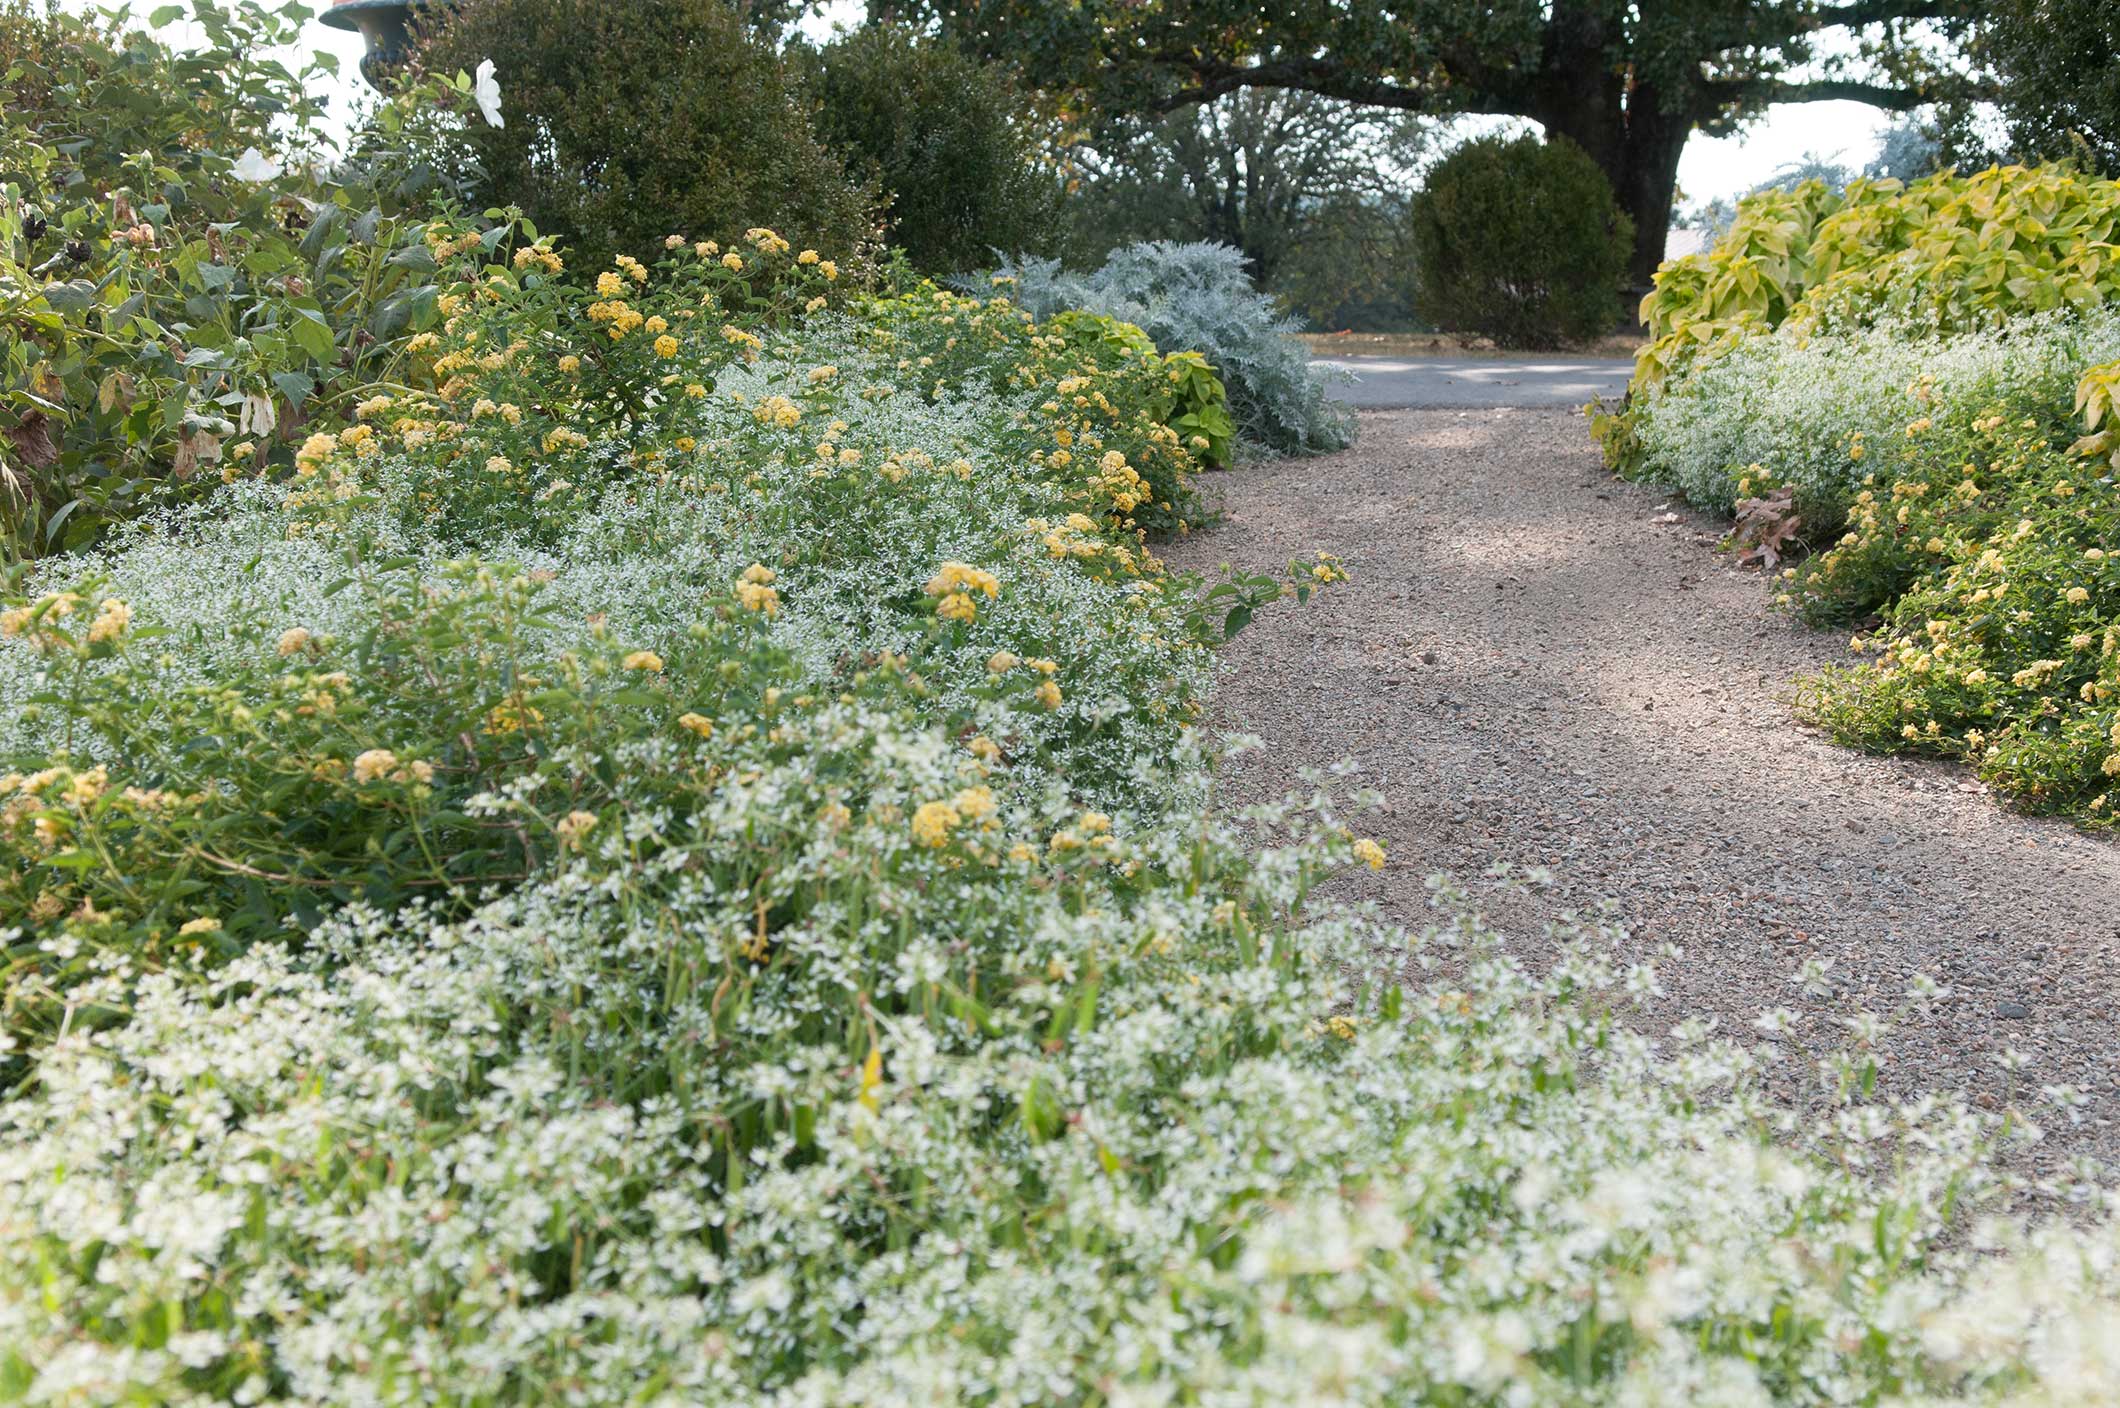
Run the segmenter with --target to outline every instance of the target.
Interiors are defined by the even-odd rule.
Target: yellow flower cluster
[[[976,605],[973,593],[982,593],[989,599],[997,598],[1000,589],[998,579],[991,573],[961,562],[949,561],[930,579],[925,588],[927,595],[938,598],[937,615],[944,619],[970,622],[976,618]]]
[[[325,432],[317,432],[307,437],[294,456],[297,473],[304,476],[313,475],[327,463],[338,449],[338,436]]]
[[[988,830],[998,813],[998,804],[990,789],[984,786],[972,786],[959,791],[948,801],[929,801],[917,807],[909,825],[915,840],[922,847],[937,849],[948,845],[959,827],[972,823]]]
[[[122,637],[131,624],[132,614],[128,603],[116,598],[106,598],[100,605],[88,631],[88,639],[91,644],[113,643]]]
[[[768,617],[776,616],[780,605],[780,598],[775,587],[776,573],[760,564],[754,563],[745,569],[734,586],[740,602],[746,609]]]
[[[432,764],[419,760],[403,761],[389,748],[372,748],[362,752],[353,759],[352,778],[356,784],[363,785],[378,781],[386,781],[409,785],[424,785],[431,782],[436,772]]]
[[[564,260],[550,245],[548,240],[542,239],[533,244],[520,248],[514,253],[512,264],[517,271],[526,271],[534,268],[555,276],[564,270]]]
[[[793,428],[800,423],[803,413],[801,407],[787,397],[779,395],[771,395],[761,399],[752,412],[755,419],[762,424],[770,424],[783,429]]]
[[[614,341],[620,340],[643,323],[644,316],[622,300],[600,301],[590,304],[587,313],[592,321],[609,325],[606,329],[608,336]],[[616,277],[606,274],[599,279]]]

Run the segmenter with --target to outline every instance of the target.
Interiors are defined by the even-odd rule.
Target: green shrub
[[[1757,333],[1790,324],[1796,333],[1894,320],[1938,335],[1975,330],[2030,313],[2090,309],[2120,297],[2120,264],[2106,255],[2120,228],[2120,182],[2087,178],[2061,165],[1996,167],[1965,177],[1949,170],[1914,182],[1855,180],[1839,193],[1816,181],[1746,197],[1730,230],[1710,252],[1665,263],[1640,308],[1650,341],[1638,357],[1634,389],[1644,393]]]
[[[1963,760],[2013,805],[2110,828],[2120,762],[2120,580],[2111,557],[2120,544],[2110,400],[2120,376],[2120,309],[2024,315],[1996,328],[1941,337],[1897,319],[1831,333],[1759,332],[1638,397],[1632,411],[1607,423],[1635,436],[1638,461],[1699,504],[1738,513],[1737,542],[1787,556],[1777,600],[1814,624],[1855,628],[1856,660],[1802,681],[1798,708],[1842,743],[1877,751]]]
[[[976,266],[1001,253],[1046,252],[1057,238],[1064,179],[1042,151],[1040,115],[998,70],[983,65],[945,40],[922,38],[898,25],[864,27],[825,47],[806,64],[818,136],[855,174],[877,186],[886,200],[885,235],[920,271],[939,276]]]
[[[467,120],[460,138],[483,172],[481,190],[489,204],[519,206],[539,228],[563,239],[572,258],[599,269],[618,254],[650,259],[668,234],[730,242],[752,227],[773,227],[795,242],[853,258],[872,243],[874,191],[848,175],[844,161],[813,132],[796,86],[775,49],[752,33],[736,6],[710,0],[469,0],[451,7],[419,44],[419,62],[441,75],[470,70],[490,58],[503,96],[504,126]]]
[[[1547,348],[1601,336],[1614,330],[1623,311],[1620,293],[1631,248],[1632,228],[1596,163],[1572,143],[1527,135],[1511,139],[1488,137],[1467,141],[1435,166],[1414,202],[1411,216],[1418,306],[1423,316],[1441,329],[1485,335],[1505,347]]]
[[[6,110],[0,114],[0,560],[83,544],[150,501],[218,481],[226,443],[243,434],[258,453],[286,464],[299,425],[344,415],[359,387],[399,374],[407,340],[436,319],[435,266],[402,194],[405,114],[431,102],[433,89],[414,90],[384,109],[360,172],[328,174],[315,167],[319,102],[309,94],[325,67],[289,68],[269,55],[298,35],[300,19],[247,4],[195,7],[206,47],[183,54],[107,18],[9,11],[0,25],[0,71],[6,74]]]
[[[1880,625],[1853,640],[1872,662],[1826,672],[1806,683],[1800,707],[1842,741],[1881,751],[1963,758],[2001,792],[2028,809],[2065,813],[2094,828],[2114,826],[2120,777],[2120,440],[2109,417],[2120,362],[2085,372],[2076,398],[2090,434],[2072,438],[2062,416],[2019,416],[2002,407],[1922,415],[1906,426],[1898,453],[1856,498],[1846,533],[1827,550],[1790,571],[1783,599],[1815,620],[1850,620],[1881,609]]]

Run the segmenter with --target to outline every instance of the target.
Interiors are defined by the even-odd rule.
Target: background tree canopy
[[[2011,148],[2030,156],[2076,157],[2109,174],[2120,174],[2120,6],[2109,0],[1998,0],[1981,30],[1979,54],[1994,66]]]
[[[1249,87],[1298,90],[1374,106],[1437,113],[1481,113],[1527,117],[1580,146],[1604,172],[1636,230],[1629,274],[1644,285],[1663,256],[1679,157],[1692,131],[1722,132],[1775,102],[1851,99],[1903,111],[1965,90],[1927,35],[1961,33],[1973,15],[1971,0],[1689,0],[1651,6],[1620,0],[1418,0],[1386,9],[1363,0],[1321,0],[1301,6],[1250,0],[914,0],[909,8],[989,57],[1015,64],[1030,80],[1067,93],[1086,118],[1165,112]]]
[[[1094,143],[1074,154],[1083,178],[1072,217],[1084,241],[1098,256],[1135,239],[1213,240],[1241,250],[1255,280],[1276,287],[1326,204],[1389,202],[1409,188],[1431,140],[1431,126],[1412,114],[1362,107],[1298,90],[1247,89],[1159,116],[1122,118],[1107,125]]]
[[[853,175],[872,182],[884,193],[886,238],[923,272],[946,274],[979,267],[998,249],[1012,253],[1045,252],[1060,240],[1064,180],[1049,148],[1051,122],[995,67],[981,63],[947,42],[919,36],[900,26],[880,23],[849,33],[819,51],[797,50],[792,54],[814,100],[816,134],[845,160]]]
[[[873,240],[876,192],[850,176],[841,159],[813,132],[791,76],[770,38],[777,12],[742,10],[714,0],[460,0],[426,38],[421,61],[445,75],[493,59],[508,112],[504,128],[468,122],[461,136],[483,171],[481,190],[497,201],[517,204],[542,228],[566,238],[570,258],[598,268],[620,253],[647,258],[669,234],[725,240],[751,226],[772,225],[789,238],[835,251],[852,251]]]

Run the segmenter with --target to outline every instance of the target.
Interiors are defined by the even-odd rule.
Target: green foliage
[[[1854,641],[1868,661],[1805,681],[1800,707],[1842,742],[1877,750],[1963,759],[2016,805],[2110,827],[2120,759],[2120,584],[2110,557],[2120,537],[2110,400],[2120,342],[2120,274],[2109,258],[2120,219],[2120,187],[2052,166],[1851,184],[1843,197],[1815,184],[1747,199],[1728,238],[1709,255],[1668,265],[1646,307],[1653,330],[1626,410],[1598,420],[1609,457],[1624,471],[1674,484],[1699,504],[1740,513],[1739,538],[1774,547],[1800,534],[1821,550],[1784,571],[1780,601],[1816,624],[1868,623]]]
[[[998,394],[1047,387],[1050,393],[1023,422],[1037,438],[1025,446],[1033,462],[1057,471],[1078,474],[1122,527],[1162,534],[1183,531],[1201,515],[1191,477],[1194,465],[1230,454],[1232,431],[1223,386],[1196,352],[1162,355],[1141,328],[1106,316],[1069,309],[1042,323],[1006,297],[966,298],[924,282],[895,295],[863,302],[862,310],[877,326],[873,336],[884,346],[935,378],[929,395],[941,397],[951,385],[974,384]],[[1145,442],[1115,459],[1099,450],[1104,428],[1118,423],[1149,428],[1130,437]]]
[[[1815,182],[1747,197],[1729,233],[1709,253],[1666,263],[1640,309],[1651,340],[1638,358],[1635,388],[1645,390],[1753,334],[1791,322],[1799,329],[1902,319],[1943,334],[1995,325],[2017,315],[2064,308],[2087,309],[2120,297],[2120,263],[2108,255],[2120,231],[2120,182],[2084,177],[2061,165],[1996,167],[1966,177],[1947,171],[1913,182],[1856,180],[1840,193]]]
[[[1144,531],[1185,527],[1194,458],[1171,421],[1203,414],[1185,398],[1218,390],[1197,358],[1161,358],[1136,329],[1088,320],[1048,329],[999,298],[981,304],[933,289],[859,305],[860,322],[809,349],[804,329],[837,272],[761,230],[741,254],[704,244],[599,275],[593,288],[559,276],[548,243],[489,242],[460,226],[430,232],[451,282],[477,295],[444,294],[445,324],[419,350],[421,388],[372,388],[349,429],[309,436],[290,471],[266,465],[223,494],[276,529],[275,561],[310,550],[305,610],[252,603],[212,622],[213,666],[155,644],[178,629],[181,603],[92,568],[16,598],[0,619],[0,647],[37,663],[17,703],[22,727],[50,752],[14,752],[0,835],[18,846],[0,880],[0,902],[49,926],[76,912],[97,914],[101,941],[164,954],[193,916],[213,917],[187,944],[224,957],[355,900],[390,911],[417,899],[443,911],[492,886],[519,883],[568,849],[567,816],[600,815],[649,780],[583,761],[748,712],[772,715],[781,687],[801,694],[803,667],[766,632],[791,581],[911,550],[898,514],[932,515],[931,534],[978,501],[982,525],[967,550],[1001,532],[1080,579],[1146,593],[1114,626],[1218,639],[1261,603],[1257,582],[1239,582],[1193,613],[1140,547]],[[446,556],[492,543],[599,554],[579,539],[611,497],[638,502],[652,533],[685,511],[710,552],[731,514],[753,526],[768,517],[791,535],[767,566],[683,576],[686,626],[615,635],[553,606],[545,572]],[[887,604],[956,649],[1002,585],[986,570],[939,561]],[[1051,669],[986,669],[988,649],[969,648],[974,700],[1045,715],[1063,703]],[[883,669],[833,675],[831,694],[847,707],[896,707],[911,671],[938,668],[923,647]],[[944,458],[890,429],[915,416],[948,423],[960,397],[979,409],[983,439]],[[21,950],[11,971],[17,1030],[54,974]],[[1003,486],[976,486],[971,456],[1005,455],[1026,478]],[[1080,649],[1031,622],[1013,640],[1056,662]],[[795,498],[755,503],[769,461]],[[497,826],[474,799],[506,796],[517,823]],[[874,420],[881,441],[849,429],[849,415]]]
[[[1229,412],[1225,386],[1201,353],[1181,350],[1159,359],[1170,402],[1157,417],[1180,435],[1203,464],[1219,467],[1228,465],[1233,452],[1236,428]],[[1055,315],[1048,324],[1075,345],[1091,347],[1108,356],[1146,360],[1159,357],[1153,341],[1141,328],[1106,315],[1071,309]]]
[[[165,489],[219,474],[225,443],[242,434],[260,455],[286,462],[285,438],[306,420],[340,414],[357,387],[399,375],[407,339],[435,319],[434,263],[407,214],[405,190],[418,184],[405,152],[405,115],[433,95],[417,92],[383,110],[366,167],[344,181],[318,171],[312,137],[320,106],[308,91],[324,67],[293,71],[267,55],[296,36],[302,21],[245,3],[226,10],[203,4],[193,11],[206,46],[183,54],[101,19],[10,13],[0,31],[9,98],[0,132],[0,560],[85,543]]]
[[[1791,1106],[1775,1067],[1690,1020],[1652,1044],[1616,1008],[1662,990],[1617,930],[1562,929],[1553,970],[1534,975],[1442,884],[1437,930],[1417,937],[1316,893],[1333,869],[1388,862],[1328,792],[1217,818],[1198,726],[1216,644],[1277,598],[1310,599],[1345,576],[1329,557],[1207,583],[1168,574],[1145,548],[1151,520],[1183,526],[1192,453],[1168,416],[1212,399],[1202,364],[1107,316],[1038,320],[1004,297],[958,297],[913,280],[835,305],[838,269],[765,229],[568,271],[550,239],[503,213],[421,225],[438,319],[402,349],[409,376],[356,389],[354,419],[97,545],[8,572],[0,597],[0,1397],[105,1403],[1242,1403],[2063,1402],[2103,1391],[2120,1270],[2108,1191],[2064,1174],[2045,1184],[2084,1215],[2034,1228],[1980,1215],[2020,1191],[1991,1153],[2008,1124],[1943,1099],[1876,1103],[1869,1045],[1806,1053],[1817,1081]],[[2105,436],[2114,380],[2102,375],[2080,397]]]
[[[1366,199],[1343,196],[1319,204],[1304,222],[1302,239],[1283,264],[1272,292],[1290,313],[1315,329],[1385,332],[1420,330],[1424,326],[1416,308],[1416,262],[1410,218],[1410,198]]]
[[[1505,347],[1547,348],[1601,336],[1616,327],[1622,307],[1619,295],[1632,239],[1632,225],[1613,203],[1611,187],[1594,162],[1570,142],[1526,135],[1511,139],[1487,137],[1466,142],[1433,168],[1411,211],[1418,302],[1422,314],[1440,328],[1486,335]]]
[[[422,39],[418,61],[439,74],[469,71],[490,58],[503,96],[504,127],[467,117],[460,140],[484,171],[480,189],[490,204],[517,206],[587,265],[602,267],[618,253],[648,259],[669,234],[728,242],[754,226],[776,228],[794,241],[852,258],[872,242],[874,191],[848,175],[843,160],[812,131],[798,91],[775,49],[752,33],[740,11],[720,0],[468,0],[449,9]]]
[[[1006,287],[1026,308],[1048,318],[1068,309],[1089,309],[1138,326],[1159,346],[1198,351],[1226,389],[1238,441],[1287,454],[1339,449],[1352,439],[1352,416],[1326,399],[1323,380],[1310,365],[1306,349],[1292,336],[1296,326],[1251,284],[1240,251],[1219,245],[1178,245],[1156,242],[1120,249],[1095,272],[1077,275],[1063,271],[1056,259],[1008,260],[990,280],[964,280],[966,286]]]
[[[1997,75],[1996,98],[2007,120],[2010,146],[2022,156],[2085,160],[2108,176],[2120,177],[2120,14],[2102,0],[2002,0],[1989,7],[1979,32],[1981,53]]]
[[[2120,777],[2120,439],[2102,431],[2120,362],[2086,372],[2076,399],[2088,433],[2063,450],[2041,418],[2014,419],[1994,411],[1968,420],[1916,421],[1896,468],[1858,496],[1845,537],[1792,573],[1785,599],[1814,619],[1851,619],[1881,607],[1881,624],[1854,644],[1876,660],[1855,669],[1830,670],[1808,682],[1799,705],[1842,741],[1877,750],[1966,759],[1996,789],[2027,809],[2065,813],[2092,827],[2114,826]]]
[[[939,276],[978,266],[997,251],[1047,253],[1058,236],[1064,182],[1045,151],[1044,118],[997,70],[969,57],[949,41],[923,38],[898,25],[883,24],[858,29],[823,48],[808,64],[807,86],[816,104],[815,129],[823,144],[886,196],[885,235],[921,271]]]
[[[1081,186],[1068,211],[1076,239],[1068,257],[1093,263],[1140,241],[1215,242],[1238,248],[1259,287],[1280,295],[1293,264],[1316,261],[1312,249],[1353,206],[1394,201],[1427,146],[1430,126],[1422,119],[1307,93],[1252,88],[1150,119],[1108,119],[1069,153]]]
[[[1681,6],[1483,4],[1462,0],[1420,0],[1387,8],[1347,1],[1262,7],[1253,0],[1151,0],[1098,4],[1069,0],[916,0],[910,12],[1017,68],[1027,80],[1072,96],[1090,114],[1155,113],[1245,87],[1298,90],[1404,112],[1514,114],[1580,145],[1604,171],[1635,230],[1630,281],[1644,286],[1661,260],[1679,160],[1693,130],[1724,133],[1777,102],[1843,96],[1893,106],[1963,95],[1970,87],[1937,51],[1984,9],[1968,0],[1896,0],[1881,7],[1701,0]],[[1829,80],[1805,78],[1822,44],[1848,54]]]

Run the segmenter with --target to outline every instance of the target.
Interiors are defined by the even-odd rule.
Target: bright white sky
[[[1777,106],[1740,135],[1719,140],[1694,135],[1684,153],[1679,174],[1681,197],[1687,206],[1751,189],[1783,168],[1811,155],[1859,168],[1875,155],[1879,131],[1889,118],[1882,111],[1849,101]],[[311,22],[311,46],[337,54],[341,72],[331,95],[335,118],[349,122],[356,95],[363,91],[357,64],[363,47],[359,36]],[[821,13],[805,24],[804,29],[822,39],[840,22],[858,22],[863,10],[861,0],[828,0]],[[128,0],[133,12],[143,18],[164,0]],[[181,43],[190,24],[182,21],[164,31],[173,41]],[[61,0],[70,9],[87,9],[87,0]],[[320,7],[325,0],[306,0]]]

